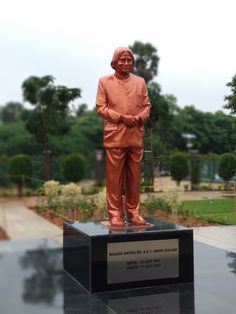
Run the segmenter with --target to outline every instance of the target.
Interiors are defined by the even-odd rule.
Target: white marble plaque
[[[160,279],[165,278],[174,278],[179,277],[179,239],[166,239],[164,240],[158,240],[136,241],[129,242],[107,243],[107,283],[110,284],[135,281]]]

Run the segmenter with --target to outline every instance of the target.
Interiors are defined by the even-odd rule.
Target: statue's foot
[[[132,225],[138,226],[142,226],[147,224],[147,223],[139,214],[138,216],[134,216],[128,220]]]
[[[124,223],[122,219],[119,217],[113,217],[109,220],[111,227],[124,227]]]

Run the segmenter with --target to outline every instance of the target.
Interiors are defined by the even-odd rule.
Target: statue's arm
[[[143,82],[143,86],[142,90],[143,90],[142,96],[143,94],[142,104],[142,108],[140,112],[135,117],[139,124],[139,125],[143,125],[144,123],[148,118],[150,114],[151,108],[151,106],[150,101],[148,95],[148,91],[145,82]]]
[[[96,102],[96,110],[99,115],[103,117],[102,118],[112,123],[117,124],[120,122],[121,118],[121,114],[112,109],[108,107],[108,102],[105,90],[103,84],[103,83],[100,79],[99,81],[97,93]]]

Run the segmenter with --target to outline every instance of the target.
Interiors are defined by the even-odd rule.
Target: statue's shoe
[[[139,214],[138,216],[134,216],[130,218],[129,219],[128,221],[133,225],[138,226],[142,226],[147,224],[147,223]]]
[[[113,217],[109,220],[111,227],[124,227],[124,223],[122,219],[119,217]]]

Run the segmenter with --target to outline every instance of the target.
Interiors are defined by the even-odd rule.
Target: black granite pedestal
[[[64,269],[89,292],[97,292],[156,286],[165,284],[193,282],[193,230],[184,227],[162,221],[158,221],[147,219],[151,226],[143,227],[135,227],[129,226],[124,228],[114,229],[108,228],[99,222],[81,222],[77,221],[72,223],[66,222],[64,224],[63,241],[63,261]]]

